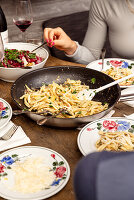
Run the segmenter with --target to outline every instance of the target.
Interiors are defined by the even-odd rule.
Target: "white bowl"
[[[47,50],[44,48],[40,48],[34,52],[36,53],[36,54],[41,57],[45,59],[40,63],[33,66],[32,67],[31,69],[15,68],[10,68],[0,67],[0,79],[8,82],[13,82],[21,76],[26,73],[32,71],[36,69],[43,68],[43,67],[45,64],[47,60],[49,55]],[[39,46],[34,44],[28,43],[21,43],[17,42],[15,43],[9,43],[5,44],[5,48],[12,49],[23,50],[27,50],[31,51],[37,47]]]

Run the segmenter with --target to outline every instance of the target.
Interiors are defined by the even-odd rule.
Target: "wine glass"
[[[25,32],[27,28],[31,25],[33,21],[32,10],[31,4],[30,0],[18,0],[16,6],[16,13],[13,19],[14,24],[21,30],[22,34],[22,39],[24,43],[26,41],[25,36]]]

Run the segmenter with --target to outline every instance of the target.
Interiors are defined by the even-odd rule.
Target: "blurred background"
[[[32,7],[33,13],[33,19],[34,19],[32,24],[26,31],[26,35],[27,39],[31,39],[33,38],[38,39],[43,39],[43,34],[42,23],[46,20],[56,17],[63,16],[70,14],[84,11],[88,11],[90,7],[91,0],[31,0]],[[20,30],[14,25],[13,21],[13,17],[15,10],[15,1],[17,0],[0,0],[0,4],[5,14],[7,21],[9,38],[9,42],[17,41],[21,41],[21,37]]]

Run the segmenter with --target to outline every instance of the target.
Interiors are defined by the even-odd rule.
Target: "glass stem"
[[[26,37],[25,32],[22,32],[22,42],[26,43],[24,42],[26,42]]]

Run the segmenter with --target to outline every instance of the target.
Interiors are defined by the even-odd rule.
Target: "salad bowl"
[[[33,71],[33,70],[43,68],[47,60],[49,55],[48,51],[44,48],[40,48],[34,52],[36,54],[34,54],[36,59],[35,60],[34,58],[35,62],[33,62],[31,51],[39,46],[34,44],[28,43],[21,43],[18,42],[14,43],[7,43],[4,48],[10,50],[6,53],[9,54],[10,52],[11,56],[9,57],[8,55],[8,58],[11,58],[11,60],[8,60],[9,64],[11,63],[13,67],[6,66],[6,61],[4,65],[0,64],[0,79],[9,82],[13,82],[21,76],[28,72]],[[13,49],[15,49],[19,51],[26,51],[26,54],[28,51],[31,59],[31,61],[29,58],[29,61],[26,60],[22,54],[20,58],[20,59],[17,58],[19,61],[19,63],[23,63],[23,67],[19,66],[19,64],[16,64],[16,57],[15,58],[13,52],[12,54]],[[26,56],[28,56],[27,54]],[[26,65],[27,64],[29,65]]]

